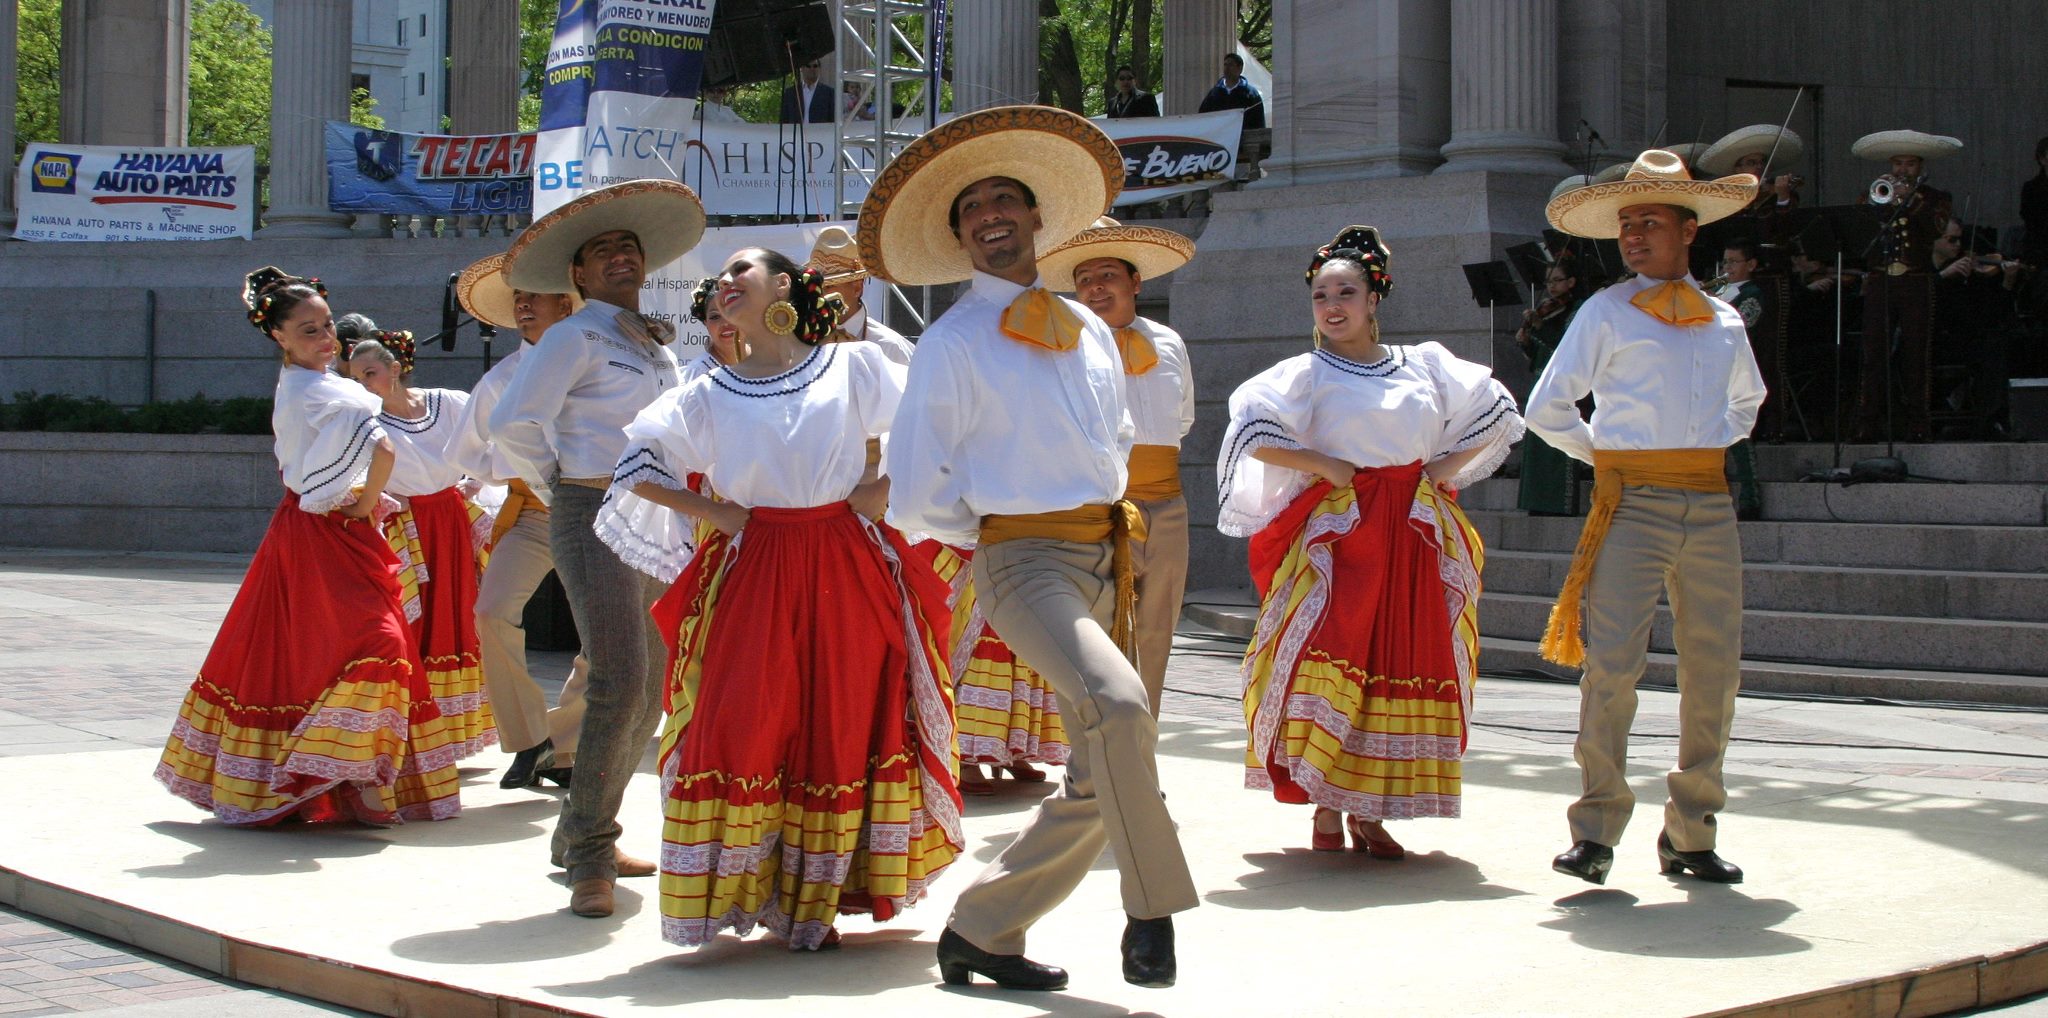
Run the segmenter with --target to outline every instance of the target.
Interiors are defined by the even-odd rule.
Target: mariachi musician
[[[1795,226],[1791,213],[1800,207],[1803,178],[1786,171],[1799,165],[1804,155],[1804,143],[1796,133],[1768,123],[1739,128],[1716,141],[1699,156],[1698,170],[1715,177],[1744,173],[1759,177],[1760,183],[1755,201],[1731,219],[1730,236],[1751,236],[1768,245],[1783,245],[1789,240]]]
[[[1934,290],[1932,250],[1952,214],[1952,195],[1927,183],[1925,161],[1953,154],[1963,148],[1959,139],[1911,130],[1891,130],[1866,135],[1851,146],[1856,157],[1888,164],[1888,171],[1872,183],[1866,201],[1880,217],[1880,231],[1871,249],[1870,274],[1865,277],[1861,400],[1854,440],[1865,442],[1902,436],[1909,441],[1928,440],[1929,347]],[[1897,412],[1897,422],[1888,422],[1888,410]]]

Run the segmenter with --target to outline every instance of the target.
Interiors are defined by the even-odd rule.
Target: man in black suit
[[[1137,89],[1135,73],[1129,65],[1121,65],[1116,70],[1116,88],[1106,98],[1106,114],[1107,118],[1157,117],[1161,115],[1156,99],[1153,94]]]
[[[799,84],[786,87],[782,93],[780,123],[830,123],[834,121],[836,96],[835,89],[819,81],[821,60],[813,60],[799,68]],[[798,110],[804,111],[800,121]]]

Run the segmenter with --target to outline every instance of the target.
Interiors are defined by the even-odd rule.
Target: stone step
[[[1745,562],[1859,567],[1998,572],[2048,572],[2048,526],[1944,526],[1904,523],[1886,524],[1765,520],[1740,524],[1740,538]],[[1468,513],[1488,549],[1569,552],[1575,547],[1584,521],[1578,518],[1534,517],[1517,511],[1475,510]]]
[[[1906,462],[1914,475],[1977,483],[2039,483],[2048,477],[2048,443],[1950,443],[1896,444],[1892,454]],[[1758,476],[1766,480],[1793,481],[1815,472],[1823,473],[1837,463],[1833,445],[1822,443],[1797,443],[1781,445],[1756,445]],[[1886,455],[1886,447],[1882,443],[1844,445],[1839,462],[1846,467],[1862,459]]]
[[[1749,610],[1743,613],[1742,651],[1747,659],[1870,668],[1984,672],[2048,676],[2048,623],[1869,615],[1845,615],[1795,611]],[[1481,598],[1481,632],[1510,639],[1539,640],[1548,619],[1553,599],[1550,595],[1487,593]],[[1673,651],[1669,607],[1659,606],[1651,633],[1651,650]]]
[[[2048,575],[2033,573],[1865,568],[1749,562],[1744,568],[1744,603],[1746,610],[1788,611],[1857,616],[1869,615],[1933,618],[2048,622]],[[1488,592],[1554,596],[1569,571],[1569,552],[1534,552],[1495,548],[1487,551],[1484,580]]]
[[[1743,688],[1749,691],[1921,701],[1949,701],[2024,706],[2048,706],[2048,676],[1898,668],[1882,668],[1744,659],[1741,666]],[[1244,588],[1216,588],[1190,592],[1184,614],[1188,620],[1243,640],[1251,635],[1256,618],[1252,592]],[[1535,641],[1495,635],[1482,636],[1481,671],[1486,674],[1538,673],[1551,678],[1575,679],[1578,672],[1541,660]],[[1676,655],[1655,649],[1649,654],[1643,685],[1668,688],[1676,687]]]
[[[1771,520],[1993,526],[2041,526],[2048,523],[2048,484],[1989,483],[1954,485],[1880,484],[1845,485],[1783,481],[1761,482],[1764,519]],[[1460,493],[1460,502],[1469,509],[1510,510],[1517,508],[1518,480],[1496,477],[1475,484]],[[1581,505],[1591,505],[1591,483],[1583,486]]]

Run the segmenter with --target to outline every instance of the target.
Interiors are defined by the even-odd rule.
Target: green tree
[[[521,43],[522,93],[519,104],[518,129],[523,132],[537,130],[540,116],[540,97],[545,79],[546,59],[552,41],[559,8],[558,0],[521,0]]]
[[[18,88],[13,159],[18,160],[29,143],[57,141],[59,126],[59,50],[61,38],[60,0],[18,0],[17,29],[18,48],[17,81],[4,83],[0,87]]]
[[[197,146],[254,145],[259,166],[268,163],[271,98],[271,32],[241,0],[193,0],[190,16],[191,55],[188,85],[188,143]]]

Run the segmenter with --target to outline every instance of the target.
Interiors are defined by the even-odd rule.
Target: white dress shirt
[[[1133,319],[1132,326],[1152,340],[1159,362],[1144,374],[1126,376],[1127,399],[1135,431],[1135,444],[1177,447],[1192,427],[1195,415],[1195,400],[1191,368],[1185,343],[1175,330],[1143,317]]]
[[[1445,486],[1459,488],[1490,476],[1525,430],[1511,395],[1486,366],[1457,358],[1440,344],[1432,342],[1411,346],[1386,346],[1383,358],[1366,365],[1321,349],[1289,358],[1244,382],[1229,399],[1231,420],[1219,459],[1219,532],[1245,538],[1262,529],[1317,479],[1311,474],[1258,460],[1250,454],[1260,448],[1310,449],[1362,468],[1428,463],[1454,453],[1483,447]]]
[[[842,321],[840,327],[856,339],[873,342],[879,345],[889,360],[903,366],[909,365],[916,346],[899,332],[871,318],[864,305]]]
[[[467,475],[487,485],[502,485],[517,475],[497,452],[489,427],[490,418],[515,374],[519,362],[532,345],[522,341],[514,351],[493,365],[477,383],[458,417],[459,425],[450,446],[449,457]],[[550,448],[554,445],[552,424],[544,428]]]
[[[1116,502],[1127,484],[1126,460],[1135,435],[1126,406],[1125,376],[1111,330],[1085,305],[1056,295],[1083,323],[1081,342],[1074,350],[1058,351],[1009,338],[1000,332],[1000,315],[1027,288],[977,271],[966,294],[923,332],[884,456],[884,472],[892,479],[888,520],[906,533],[923,534],[960,548],[976,545],[983,515],[1041,513]]]
[[[524,480],[544,503],[550,501],[553,485],[561,478],[609,477],[624,446],[623,428],[654,399],[677,384],[677,360],[667,347],[640,341],[624,333],[614,318],[625,309],[597,300],[588,300],[582,309],[549,328],[534,347],[524,353],[508,387],[489,418],[489,430],[505,468]]]
[[[464,410],[471,394],[458,390],[431,388],[418,390],[425,403],[425,410],[419,418],[406,418],[382,410],[377,418],[394,442],[394,465],[385,489],[391,494],[408,497],[435,493],[455,486],[466,472],[454,457],[460,450]]]
[[[300,496],[300,509],[320,515],[355,501],[351,489],[365,480],[376,444],[389,438],[378,420],[379,400],[358,384],[328,372],[287,365],[281,369],[274,395],[273,417],[274,449],[284,484]]]
[[[1629,303],[1635,294],[1665,281],[1640,276],[1613,285],[1593,295],[1578,310],[1544,372],[1530,392],[1527,425],[1553,447],[1590,464],[1595,449],[1628,450],[1724,448],[1748,436],[1766,392],[1740,313],[1718,298],[1706,294],[1717,320],[1689,327],[1672,326]],[[1590,391],[1597,404],[1590,423],[1582,419],[1575,403]]]

